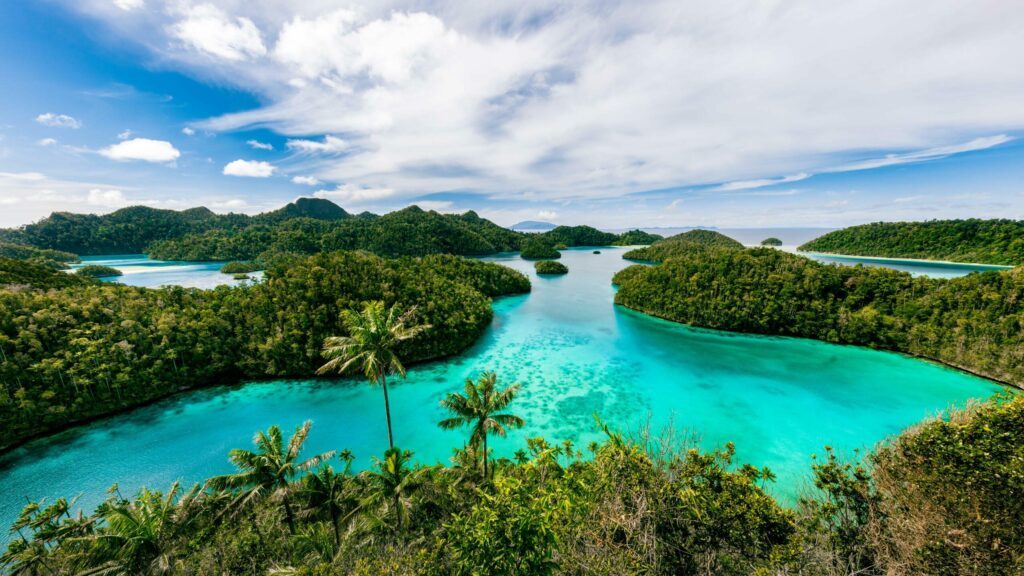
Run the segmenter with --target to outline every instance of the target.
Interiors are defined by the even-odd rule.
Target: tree
[[[306,477],[302,492],[307,500],[307,513],[314,514],[318,511],[326,510],[331,522],[337,548],[341,547],[341,524],[353,515],[359,508],[359,493],[350,470],[353,458],[350,452],[346,450],[339,456],[344,463],[344,469],[337,474],[331,466],[324,466],[315,473]]]
[[[243,489],[236,502],[243,507],[256,502],[267,496],[280,500],[284,508],[287,523],[291,534],[295,534],[294,516],[288,497],[291,479],[300,471],[308,471],[316,468],[334,455],[333,451],[325,452],[303,461],[299,461],[299,454],[313,422],[307,420],[301,427],[297,428],[285,449],[280,428],[272,425],[266,432],[261,431],[256,434],[253,441],[257,451],[234,449],[229,454],[229,459],[240,470],[234,474],[216,477],[210,480],[210,485],[216,489]]]
[[[504,438],[507,428],[521,428],[525,421],[519,416],[499,412],[507,408],[519,391],[520,385],[514,384],[504,389],[496,389],[497,376],[492,371],[481,375],[477,382],[467,379],[465,383],[465,395],[450,393],[441,401],[441,405],[456,416],[440,421],[439,426],[444,429],[453,429],[472,425],[471,443],[478,443],[482,444],[483,476],[487,480],[487,463],[488,457],[487,436],[491,431]]]
[[[421,487],[424,469],[416,469],[410,465],[412,452],[390,447],[385,453],[384,459],[373,458],[375,470],[364,472],[363,475],[369,490],[363,505],[390,508],[394,518],[396,531],[400,531],[409,521],[413,494]]]
[[[94,573],[126,575],[141,574],[168,574],[174,571],[177,551],[174,540],[180,534],[187,531],[192,517],[191,511],[201,490],[197,486],[183,494],[176,481],[166,495],[143,488],[133,501],[117,497],[109,499],[98,508],[97,516],[103,520],[102,528],[87,538],[96,545],[90,556],[92,561],[100,561],[99,565],[83,573]]]
[[[387,374],[398,374],[404,378],[406,371],[395,350],[400,343],[410,340],[430,328],[430,324],[414,324],[415,307],[403,312],[397,303],[386,310],[383,301],[365,302],[361,314],[349,309],[342,312],[342,322],[349,336],[335,336],[326,338],[323,347],[323,356],[329,359],[316,373],[323,374],[334,372],[341,374],[360,370],[371,384],[381,383],[383,392],[388,431],[389,449],[394,447],[387,383]]]

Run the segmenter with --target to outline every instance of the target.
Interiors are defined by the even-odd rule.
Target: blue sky
[[[253,0],[12,0],[0,14],[0,226],[24,225],[57,210],[102,213],[135,204],[178,209],[202,204],[218,211],[261,212],[305,195],[329,198],[352,211],[388,211],[414,203],[444,211],[476,210],[504,225],[529,218],[613,228],[633,226],[839,226],[869,221],[965,217],[1024,217],[1024,70],[1015,60],[1024,50],[1024,4],[993,0],[830,3],[808,0],[741,0],[729,3],[526,0],[514,3],[394,1],[376,2]]]

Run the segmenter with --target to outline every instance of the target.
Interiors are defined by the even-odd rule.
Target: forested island
[[[414,206],[379,216],[368,213],[353,215],[328,200],[312,198],[302,198],[278,210],[254,216],[239,214],[218,215],[203,207],[179,211],[155,209],[141,206],[126,208],[101,216],[58,212],[36,223],[15,229],[0,230],[0,256],[6,245],[51,250],[33,255],[63,262],[80,255],[144,253],[155,259],[201,261],[265,261],[280,253],[310,254],[340,250],[365,250],[383,256],[419,256],[441,253],[476,256],[520,250],[527,240],[538,240],[549,246],[594,246],[643,244],[655,241],[662,237],[635,230],[620,234],[607,233],[588,226],[560,226],[540,234],[520,233],[501,227],[471,211],[458,215],[426,211]]]
[[[966,219],[962,220],[935,220],[920,222],[880,222],[850,227],[826,234],[799,247],[803,251],[860,256],[921,259],[957,262],[1016,266],[1024,264],[1024,221],[1003,219]]]
[[[223,287],[213,290],[174,288],[148,289],[98,282],[30,263],[0,258],[0,311],[0,421],[5,422],[0,447],[10,446],[28,438],[190,388],[254,378],[311,376],[321,363],[320,352],[324,337],[340,330],[340,311],[374,299],[416,308],[418,316],[434,327],[402,348],[403,356],[413,362],[453,355],[473,343],[491,320],[490,297],[530,291],[529,280],[518,272],[496,265],[443,254],[416,258],[386,259],[363,252],[336,252],[324,255],[279,257],[260,283],[241,289]]]
[[[1024,399],[1009,394],[916,426],[852,462],[826,448],[810,469],[815,487],[796,503],[781,503],[771,496],[773,472],[736,462],[731,443],[707,452],[669,432],[624,434],[599,422],[605,440],[584,447],[556,438],[532,438],[512,458],[496,458],[488,452],[487,439],[524,425],[516,413],[517,384],[487,373],[441,400],[449,415],[438,426],[466,431],[466,442],[446,465],[422,465],[398,445],[375,457],[369,469],[356,471],[345,445],[324,454],[302,453],[310,425],[291,431],[273,425],[228,455],[237,471],[192,487],[175,485],[125,494],[115,488],[97,510],[78,514],[68,499],[27,503],[0,566],[17,574],[496,574],[808,574],[1017,574],[1024,558],[1021,440]],[[343,214],[322,204],[298,203],[269,215],[210,217],[191,210],[151,234],[122,221],[123,248],[139,248],[197,259],[234,259],[230,270],[265,267],[265,280],[245,287],[147,289],[124,286],[61,271],[76,256],[51,250],[115,245],[119,240],[102,217],[58,218],[61,243],[44,241],[48,233],[29,227],[4,233],[14,244],[0,259],[0,419],[4,424],[1,447],[188,389],[249,379],[312,376],[334,367],[353,369],[371,381],[403,373],[392,363],[373,369],[379,351],[408,364],[456,354],[475,342],[492,318],[491,297],[529,292],[529,279],[510,268],[457,256],[527,249],[559,254],[555,247],[656,241],[623,256],[656,264],[630,266],[615,276],[617,304],[662,318],[708,328],[814,338],[915,354],[1019,386],[1024,384],[1024,268],[939,281],[885,269],[830,266],[770,248],[748,249],[718,232],[697,229],[665,240],[630,232],[613,239],[590,227],[562,227],[534,236],[507,231],[473,214],[445,215],[411,208],[383,216]],[[536,272],[561,263],[541,259]]]
[[[721,241],[692,244],[675,236],[644,249],[645,260],[665,260],[657,266],[634,265],[619,272],[613,280],[619,287],[615,302],[647,314],[695,326],[749,333],[793,336],[892,350],[927,358],[1018,386],[1024,386],[1024,266],[1003,272],[976,273],[953,279],[915,278],[908,273],[882,268],[832,266],[770,248],[742,249]]]

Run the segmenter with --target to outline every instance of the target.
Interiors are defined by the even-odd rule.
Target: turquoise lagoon
[[[82,258],[82,262],[72,266],[72,270],[88,265],[100,265],[112,267],[121,271],[123,276],[104,278],[105,281],[115,281],[122,284],[152,288],[175,285],[189,287],[209,289],[221,285],[238,285],[244,281],[235,280],[231,274],[225,274],[218,272],[225,262],[189,262],[152,260],[142,254],[91,256]],[[262,271],[249,274],[254,279],[262,278]]]
[[[771,468],[779,479],[769,490],[788,502],[807,484],[811,456],[828,444],[846,455],[868,447],[916,422],[969,399],[986,397],[1000,389],[996,384],[936,365],[895,354],[798,339],[754,336],[694,329],[641,315],[613,305],[612,274],[626,265],[620,248],[601,248],[602,255],[583,249],[565,251],[562,260],[571,271],[561,277],[536,277],[532,264],[512,255],[488,258],[527,273],[533,282],[532,294],[496,300],[494,322],[477,344],[456,358],[413,367],[406,380],[395,385],[391,395],[396,441],[424,463],[446,462],[466,434],[439,430],[435,423],[445,415],[437,404],[446,393],[460,389],[464,380],[486,370],[497,371],[502,383],[521,382],[524,388],[512,409],[526,419],[526,428],[494,443],[497,453],[509,456],[531,436],[572,440],[581,448],[602,437],[595,426],[595,414],[622,431],[648,424],[658,430],[671,422],[679,434],[693,434],[706,449],[734,442],[738,461]],[[0,458],[0,523],[8,526],[27,499],[81,496],[78,503],[91,509],[117,481],[123,494],[144,486],[165,489],[175,480],[190,483],[232,470],[226,456],[231,447],[249,447],[254,432],[276,423],[289,431],[308,419],[314,422],[306,453],[350,447],[364,467],[387,446],[381,392],[356,379],[336,380],[260,382],[195,391],[32,443]]]

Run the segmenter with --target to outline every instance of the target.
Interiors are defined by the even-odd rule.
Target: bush
[[[535,269],[537,274],[546,275],[555,275],[566,274],[569,270],[565,265],[555,261],[547,260],[535,262]]]
[[[93,278],[101,278],[122,276],[122,272],[119,270],[108,266],[96,265],[86,265],[74,271],[78,275]]]
[[[257,271],[262,269],[262,266],[253,261],[233,261],[225,264],[220,268],[220,272],[226,274],[243,274]]]

